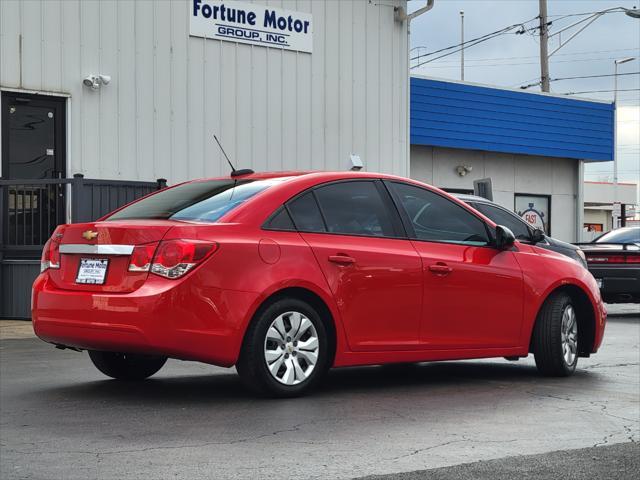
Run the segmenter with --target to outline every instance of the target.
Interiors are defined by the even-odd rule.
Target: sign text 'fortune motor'
[[[190,35],[219,40],[312,53],[313,33],[312,14],[305,12],[286,10],[280,8],[240,2],[226,2],[222,0],[192,0],[192,7],[190,13]]]

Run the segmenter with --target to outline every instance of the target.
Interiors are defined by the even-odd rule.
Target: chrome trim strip
[[[59,250],[61,254],[89,254],[112,255],[131,255],[134,249],[134,245],[117,245],[101,244],[97,245],[81,244],[61,244]]]

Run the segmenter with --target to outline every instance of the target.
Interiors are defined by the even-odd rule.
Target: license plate
[[[601,290],[603,286],[603,279],[600,279],[596,278],[595,280],[596,280],[597,285]]]
[[[81,259],[76,280],[76,283],[83,284],[94,284],[99,285],[104,284],[106,276],[108,264],[108,259],[86,259]]]

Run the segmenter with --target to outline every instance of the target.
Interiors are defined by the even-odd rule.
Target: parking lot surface
[[[0,341],[0,479],[37,478],[85,479],[90,478],[136,479],[145,478],[346,478],[420,471],[493,459],[636,442],[640,439],[640,317],[633,314],[610,318],[601,352],[589,359],[580,359],[576,375],[561,380],[539,377],[531,357],[514,363],[502,359],[343,369],[332,371],[320,389],[309,397],[286,400],[255,399],[242,388],[234,370],[172,360],[153,378],[143,383],[121,383],[104,378],[90,363],[86,353],[60,351],[30,336],[16,336]],[[615,445],[611,450],[590,449],[605,458],[627,458],[636,446]],[[620,460],[619,467],[637,472],[637,465]]]

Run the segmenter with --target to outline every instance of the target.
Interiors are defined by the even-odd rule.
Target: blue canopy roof
[[[613,161],[614,139],[614,104],[481,86],[416,77],[411,77],[411,144],[523,154],[581,159],[587,161]]]

